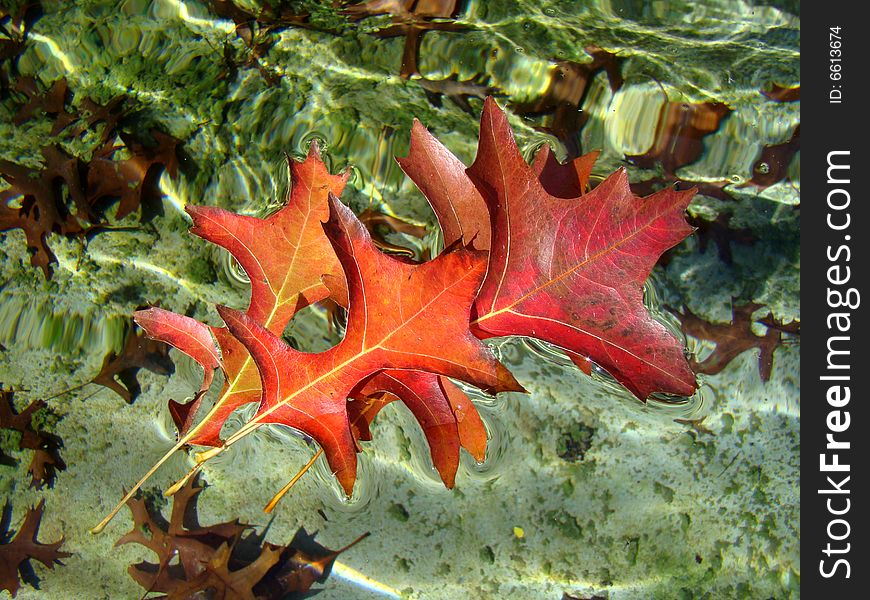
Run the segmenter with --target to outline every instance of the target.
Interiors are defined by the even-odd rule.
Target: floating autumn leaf
[[[488,251],[490,247],[490,220],[487,206],[478,190],[465,173],[466,166],[431,134],[416,118],[412,127],[409,152],[407,157],[397,159],[398,164],[426,197],[435,213],[442,231],[445,246],[449,247],[461,240],[463,244]]]
[[[449,246],[461,240],[463,244],[484,250],[490,250],[491,228],[489,209],[479,190],[466,173],[466,166],[420,123],[415,118],[412,128],[408,156],[396,159],[401,168],[409,176],[431,205],[441,228],[445,246]],[[569,199],[579,197],[587,191],[592,169],[600,151],[594,151],[563,164],[557,161],[548,145],[544,145],[537,153],[531,168],[547,192],[556,197]]]
[[[478,194],[461,193],[468,186],[461,175],[458,160],[444,155],[446,149],[417,127],[408,159],[401,165],[427,196],[445,230],[470,242],[464,231],[479,232],[488,218],[481,207],[487,207],[491,219],[492,251],[487,277],[476,300],[472,329],[482,337],[522,335],[548,341],[570,352],[578,364],[584,356],[597,363],[642,400],[655,391],[689,396],[695,389],[694,377],[683,355],[683,345],[647,312],[642,302],[642,285],[660,255],[691,232],[683,214],[694,192],[662,191],[644,200],[631,195],[625,170],[618,171],[580,200],[554,197],[538,179],[539,175],[569,178],[573,169],[574,184],[546,185],[569,193],[587,187],[590,156],[581,163],[553,166],[546,152],[532,167],[525,163],[517,147],[505,115],[490,98],[485,103],[477,158],[468,172]],[[447,174],[441,187],[435,186],[426,178],[441,172],[440,163]]]
[[[330,219],[324,227],[347,276],[349,296],[348,323],[344,339],[334,348],[316,355],[298,352],[244,314],[224,308],[218,308],[230,331],[247,347],[258,366],[263,382],[263,393],[257,414],[238,432],[228,439],[221,451],[263,423],[285,424],[310,435],[322,446],[331,469],[347,493],[352,491],[356,470],[356,453],[348,422],[346,400],[360,381],[384,369],[421,370],[463,380],[491,393],[523,389],[467,327],[472,303],[487,269],[485,253],[460,248],[444,254],[425,264],[408,264],[379,252],[365,229],[352,212],[330,196]]]
[[[252,282],[252,300],[247,313],[258,323],[266,325],[276,334],[280,334],[297,310],[330,294],[343,304],[347,305],[347,293],[337,258],[320,222],[328,209],[327,193],[342,191],[347,175],[330,175],[320,157],[317,145],[312,143],[308,157],[303,163],[289,162],[293,184],[288,205],[266,220],[237,216],[222,210],[203,207],[187,207],[194,220],[193,232],[226,248],[248,272]],[[185,404],[170,401],[170,411],[180,431],[180,440],[176,448],[184,444],[219,446],[222,425],[233,411],[243,404],[260,400],[261,388],[259,375],[245,348],[223,328],[207,326],[192,319],[156,308],[135,313],[136,321],[155,339],[170,343],[192,357],[205,368],[203,384],[191,403]],[[221,397],[196,426],[194,421],[204,391],[209,387],[213,370],[218,365],[224,370],[226,384]],[[424,392],[430,397],[439,390],[451,389],[452,383],[429,386]],[[465,437],[471,436],[468,423],[462,432]],[[475,455],[481,461],[484,453],[477,447]],[[457,412],[456,418],[462,417],[467,410]],[[320,280],[330,284],[328,289]]]
[[[549,145],[544,145],[537,153],[532,164],[533,171],[548,194],[558,198],[569,199],[578,198],[587,192],[594,165],[601,151],[593,151],[562,164],[555,157]]]
[[[292,183],[290,196],[285,206],[266,219],[236,215],[220,208],[188,205],[186,209],[193,219],[193,233],[228,250],[246,271],[252,287],[248,316],[275,334],[280,335],[297,311],[328,296],[331,292],[320,280],[325,275],[335,275],[335,285],[343,287],[341,267],[328,240],[324,235],[321,222],[328,217],[328,193],[342,194],[349,173],[331,176],[321,158],[317,143],[312,143],[307,157],[303,163],[288,159]],[[167,342],[189,355],[204,367],[207,379],[200,391],[208,388],[214,368],[219,365],[225,376],[225,385],[220,398],[196,427],[191,427],[200,396],[186,410],[175,404],[174,409],[182,418],[181,434],[186,443],[213,446],[221,445],[220,430],[227,418],[242,404],[260,401],[261,387],[259,374],[246,349],[224,327],[209,327],[190,318],[175,316],[159,308],[138,312],[133,316],[150,337]]]
[[[57,564],[63,564],[60,559],[71,556],[72,554],[58,550],[64,540],[52,543],[40,543],[37,538],[45,503],[43,498],[36,507],[28,510],[23,523],[13,538],[9,529],[12,513],[11,507],[7,502],[0,520],[0,590],[7,590],[14,598],[21,585],[18,574],[27,572],[29,559],[36,559],[51,570]]]
[[[187,207],[194,219],[193,232],[225,248],[233,254],[249,274],[252,281],[252,300],[247,314],[276,334],[281,333],[297,310],[330,295],[341,304],[347,305],[347,296],[340,264],[320,222],[328,215],[327,194],[342,192],[347,175],[330,175],[320,157],[317,145],[313,143],[305,162],[290,161],[292,190],[286,206],[266,220],[234,215],[226,211],[205,207]],[[187,317],[154,308],[136,313],[135,319],[152,337],[169,343],[188,354],[205,368],[206,380],[192,403],[182,404],[170,401],[170,409],[185,443],[212,446],[220,445],[220,428],[227,418],[239,405],[260,400],[260,380],[256,368],[245,349],[223,328],[209,327]],[[196,429],[192,429],[201,394],[211,382],[211,373],[218,365],[224,370],[227,383],[221,397]],[[386,215],[363,213],[369,227],[382,222],[394,229],[419,236],[422,229]],[[421,392],[430,397],[439,390],[449,390],[454,398],[459,392],[448,381],[425,383]],[[220,352],[212,340],[213,334],[219,343]],[[445,405],[449,400],[445,395],[439,401]],[[474,455],[482,460],[482,452],[478,449]],[[408,374],[395,374],[400,378],[408,378]]]
[[[242,217],[221,210],[190,207],[196,233],[229,249],[250,275],[253,295],[246,313],[218,306],[227,328],[208,327],[185,317],[170,318],[155,308],[136,315],[151,336],[170,342],[197,359],[208,370],[219,364],[228,376],[223,396],[196,425],[190,411],[176,417],[188,431],[130,492],[125,500],[175,451],[188,443],[213,447],[197,454],[192,473],[264,424],[281,424],[305,433],[318,442],[340,484],[350,494],[355,477],[358,440],[367,439],[372,416],[394,397],[402,399],[420,422],[429,441],[434,464],[448,486],[452,485],[460,445],[479,459],[485,455],[485,430],[467,398],[442,377],[459,379],[490,393],[523,389],[476,336],[527,335],[560,345],[581,365],[596,361],[643,400],[651,393],[691,394],[696,386],[679,341],[642,307],[642,284],[661,253],[691,232],[683,215],[692,193],[667,190],[644,200],[631,195],[624,170],[587,192],[592,156],[560,166],[544,152],[533,167],[523,162],[503,113],[490,98],[485,103],[477,161],[468,171],[417,123],[410,155],[399,163],[428,195],[449,242],[444,253],[421,265],[381,253],[363,224],[335,196],[345,179],[329,175],[314,149],[304,163],[293,164],[293,192],[287,206],[267,220]],[[344,340],[323,353],[303,353],[289,347],[279,336],[298,308],[327,296],[348,308]],[[257,412],[239,429],[223,441],[219,432],[230,413],[244,402],[257,402]],[[313,216],[328,205],[329,219],[307,245],[299,243],[301,231],[323,219]],[[296,271],[295,263],[304,246],[311,271]],[[580,198],[559,198],[547,192],[548,188],[564,196],[579,192]],[[117,509],[93,530],[101,531]]]
[[[694,377],[683,355],[683,345],[644,308],[642,285],[661,254],[692,232],[683,215],[694,192],[663,191],[643,200],[632,196],[624,168],[617,171],[579,201],[549,196],[519,152],[506,118],[492,100],[487,100],[482,118],[480,145],[476,159],[467,172],[483,191],[492,216],[492,254],[487,275],[476,301],[472,326],[486,336],[523,335],[547,341],[595,361],[642,400],[655,391],[691,396],[695,389]]]
[[[348,404],[349,419],[356,440],[371,440],[369,426],[379,411],[392,401],[401,399],[410,410],[420,424],[429,444],[433,464],[447,487],[453,488],[458,467],[460,446],[465,448],[479,462],[484,462],[487,438],[486,430],[471,400],[454,384],[444,378],[420,371],[381,371],[350,394],[354,401]]]
[[[135,322],[157,343],[164,343],[180,349],[202,366],[204,371],[202,384],[191,403],[180,403],[170,400],[169,405],[170,411],[176,426],[183,436],[190,428],[202,396],[209,388],[213,380],[215,370],[221,366],[221,357],[208,326],[194,319],[155,307],[137,311],[134,315]]]

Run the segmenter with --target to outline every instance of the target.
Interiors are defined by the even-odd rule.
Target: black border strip
[[[869,29],[859,13],[862,3],[832,2],[803,2],[802,7],[802,107],[809,114],[802,128],[802,219],[801,252],[802,272],[801,377],[802,381],[801,426],[802,467],[801,496],[801,589],[806,598],[866,598],[869,575],[867,523],[870,451],[867,444],[870,424],[864,377],[870,378],[868,323],[870,288],[865,284],[870,270],[870,198],[862,191],[861,179],[869,171],[866,135],[868,116],[861,83],[870,58],[868,46]]]

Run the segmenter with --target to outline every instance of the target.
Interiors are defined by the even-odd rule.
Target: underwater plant
[[[524,390],[481,340],[502,336],[527,336],[557,345],[587,372],[597,363],[642,401],[654,393],[691,395],[697,387],[681,341],[651,315],[643,304],[643,284],[661,254],[692,232],[683,214],[695,191],[663,190],[643,200],[631,194],[625,169],[618,170],[590,192],[586,189],[594,155],[561,165],[545,146],[530,166],[522,159],[506,116],[491,97],[484,102],[477,159],[469,169],[415,121],[409,154],[398,163],[429,200],[444,234],[445,250],[429,262],[419,263],[381,253],[360,220],[338,200],[348,174],[330,175],[313,143],[305,162],[291,162],[292,190],[286,206],[264,220],[211,207],[186,206],[194,224],[192,232],[229,250],[249,275],[253,291],[247,311],[216,307],[227,327],[214,327],[156,307],[135,313],[135,320],[149,336],[170,343],[204,366],[203,384],[191,403],[173,407],[180,430],[179,440],[93,531],[98,533],[172,453],[188,445],[206,446],[189,473],[165,493],[174,494],[207,462],[264,424],[283,424],[311,436],[320,446],[333,473],[349,495],[356,476],[358,441],[368,434],[368,424],[383,404],[383,391],[405,402],[424,429],[435,465],[447,487],[452,487],[461,445],[482,461],[487,436],[470,400],[447,377],[463,381],[490,393]],[[317,354],[295,351],[279,337],[298,310],[327,297],[348,309],[345,338],[335,347]],[[237,432],[222,440],[221,427],[240,405],[257,402],[257,411]],[[224,372],[225,386],[218,400],[198,419],[200,404],[217,368]]]

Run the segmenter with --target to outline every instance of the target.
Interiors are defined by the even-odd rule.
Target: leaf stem
[[[190,438],[190,434],[182,438],[156,462],[98,525],[90,529],[90,533],[95,534],[101,533],[109,522],[114,518],[121,509],[138,491],[144,484],[174,453],[185,445]]]
[[[268,514],[272,512],[277,504],[282,498],[298,481],[314,464],[317,459],[323,454],[323,449],[319,448],[312,458],[308,462],[279,492],[275,494],[271,500],[266,505],[263,509],[264,512]]]
[[[201,469],[203,463],[197,463],[179,480],[167,489],[164,492],[164,497],[170,497],[176,494],[190,479],[193,476]]]

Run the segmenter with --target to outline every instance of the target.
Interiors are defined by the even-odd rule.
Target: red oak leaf
[[[333,472],[348,494],[352,490],[356,469],[356,455],[345,402],[360,381],[384,369],[422,370],[463,380],[490,392],[522,389],[510,373],[468,329],[471,305],[486,272],[486,254],[460,247],[424,264],[409,264],[379,252],[367,232],[352,212],[331,195],[331,219],[323,226],[346,273],[349,295],[348,325],[344,339],[334,348],[318,354],[306,354],[294,350],[247,315],[225,308],[218,309],[232,334],[247,347],[259,368],[263,383],[263,394],[256,417],[225,442],[224,449],[263,423],[285,424],[311,435],[322,447]]]
[[[443,233],[445,246],[450,246],[459,240],[478,249],[488,250],[490,246],[490,220],[487,205],[465,171],[465,165],[431,134],[416,118],[412,127],[409,154],[404,158],[396,158],[399,165],[427,198],[435,213]]]
[[[579,197],[587,192],[593,167],[600,153],[598,150],[590,152],[564,164],[558,162],[550,149],[549,145],[545,145],[537,152],[532,165],[532,169],[547,193],[558,198],[570,199]]]
[[[622,168],[581,199],[567,200],[550,196],[521,156],[505,115],[490,98],[485,102],[478,155],[468,174],[483,192],[492,216],[492,254],[488,273],[475,304],[475,317],[472,324],[481,337],[523,335],[547,341],[595,361],[642,400],[656,391],[690,396],[696,388],[695,379],[683,354],[683,346],[663,325],[650,316],[643,304],[643,283],[660,255],[692,232],[683,215],[694,192],[663,191],[641,200],[630,193],[626,171]]]
[[[238,216],[220,209],[197,207],[187,208],[194,218],[194,232],[228,249],[250,273],[253,283],[252,300],[247,314],[279,335],[299,308],[321,298],[327,293],[342,305],[348,306],[347,291],[339,263],[319,220],[325,218],[328,192],[341,193],[346,177],[329,175],[315,144],[304,163],[290,163],[294,187],[287,206],[267,220]],[[171,344],[196,360],[205,370],[204,382],[192,401],[186,404],[169,401],[170,411],[180,432],[180,443],[219,446],[222,425],[234,410],[244,403],[259,401],[261,392],[260,378],[247,350],[224,328],[208,326],[193,319],[157,308],[136,312],[136,320],[152,337]],[[454,384],[433,374],[407,371],[384,371],[381,380],[405,382],[406,388],[391,388],[411,407],[427,434],[435,461],[448,486],[452,486],[458,460],[458,447],[463,444],[479,462],[485,458],[486,432],[472,404]],[[203,393],[211,383],[213,370],[218,367],[224,370],[227,383],[221,397],[207,415],[195,426],[195,419]],[[449,422],[433,429],[426,402]],[[365,401],[370,400],[357,393],[355,397]]]
[[[442,231],[445,245],[449,246],[459,240],[478,249],[490,250],[491,225],[488,205],[466,172],[466,166],[415,118],[411,133],[409,153],[407,157],[397,159],[398,164],[426,197],[435,213]],[[592,169],[600,151],[593,151],[563,165],[557,161],[548,145],[543,145],[535,156],[532,169],[548,193],[559,198],[576,198],[586,192]]]
[[[694,377],[684,357],[682,344],[647,313],[642,303],[642,285],[660,255],[691,232],[683,213],[694,192],[665,190],[642,201],[631,194],[624,170],[619,171],[591,192],[585,193],[596,153],[590,153],[563,165],[555,160],[545,145],[530,168],[522,159],[505,116],[492,99],[486,99],[482,121],[480,146],[475,164],[463,175],[461,162],[419,124],[414,124],[409,155],[399,163],[428,199],[444,231],[445,245],[460,240],[482,250],[493,246],[489,272],[476,304],[473,330],[481,337],[523,335],[548,341],[562,347],[579,367],[589,374],[591,358],[642,400],[655,391],[687,395],[695,391]]]

